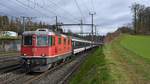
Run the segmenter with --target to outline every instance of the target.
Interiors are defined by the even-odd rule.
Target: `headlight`
[[[24,53],[20,55],[25,56],[28,55]]]

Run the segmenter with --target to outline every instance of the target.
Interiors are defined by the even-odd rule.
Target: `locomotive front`
[[[21,58],[21,66],[26,70],[30,72],[30,71],[37,72],[43,72],[47,70],[52,66],[65,61],[69,59],[72,54],[72,44],[71,37],[69,37],[65,35],[61,34],[57,34],[47,29],[39,29],[35,31],[27,31],[23,33],[22,41],[21,52],[22,57]]]
[[[52,54],[51,51],[51,47],[48,46],[52,45],[52,39],[53,35],[51,34],[49,33],[51,32],[45,31],[26,31],[28,32],[24,32],[23,35],[22,39],[21,54],[22,55],[21,60],[21,66],[27,70],[28,71],[40,71],[44,70],[44,71],[49,68],[51,64],[48,64],[48,61],[47,56],[50,56]]]

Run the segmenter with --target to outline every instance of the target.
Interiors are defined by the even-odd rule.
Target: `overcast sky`
[[[55,22],[55,16],[58,16],[58,20],[59,22],[68,23],[80,23],[81,18],[83,19],[83,23],[91,23],[91,17],[89,14],[89,12],[96,12],[96,15],[94,15],[94,24],[99,25],[97,28],[97,32],[99,32],[99,34],[104,35],[109,32],[113,32],[114,31],[119,27],[125,24],[131,23],[132,21],[132,14],[130,10],[130,8],[131,4],[135,2],[149,6],[150,6],[150,1],[148,0],[0,0],[0,15],[17,16],[15,17],[21,16],[34,17],[36,17],[32,19],[35,21],[42,21],[50,24],[54,24]],[[76,26],[72,26],[71,29],[74,32],[80,32],[80,27]],[[84,32],[91,32],[91,27],[87,26],[83,26]],[[66,29],[64,26],[65,31],[69,30],[68,29],[68,26]]]

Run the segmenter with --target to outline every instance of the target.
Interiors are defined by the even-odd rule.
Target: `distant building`
[[[0,31],[0,37],[17,37],[19,35],[15,32],[11,31]]]

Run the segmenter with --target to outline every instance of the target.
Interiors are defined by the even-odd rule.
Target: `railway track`
[[[0,63],[9,62],[11,61],[15,61],[19,59],[19,56],[14,56],[16,57],[8,57],[0,58]]]
[[[73,73],[78,69],[82,62],[80,62],[75,65],[77,66],[74,66],[74,67],[69,70],[71,71],[67,71],[69,72],[65,75],[61,77],[63,78],[57,82],[59,83],[56,84],[66,84]]]
[[[64,75],[62,75],[61,79],[57,81],[57,84],[68,84],[69,79],[70,79],[74,72],[78,70],[81,64],[84,62],[88,55],[88,53],[84,54],[83,54],[81,58],[72,66],[70,67]],[[90,50],[90,52],[91,52],[91,51]]]
[[[22,72],[21,73],[21,68],[17,69],[11,72],[7,73],[4,74],[0,76],[0,82],[1,80],[0,84],[13,84],[13,81],[20,79],[20,78],[25,76],[27,74]]]
[[[0,54],[0,68],[4,67],[10,64],[14,64],[14,63],[18,62],[19,58],[19,53],[10,53],[6,54]]]
[[[76,60],[73,60],[58,66],[46,72],[34,77],[23,84],[66,84],[66,82],[67,82],[69,78],[73,73],[74,72],[78,69],[80,65],[85,59],[87,55],[87,52],[86,54],[82,54],[79,56],[77,56],[79,57],[74,59]]]
[[[4,72],[5,70],[6,72],[11,70],[11,68],[13,68],[17,66],[19,66],[19,59],[17,58],[11,58],[7,59],[1,59],[0,62],[0,73]]]
[[[80,65],[85,59],[88,53],[83,53],[85,54],[81,54],[71,60],[64,63],[62,63],[59,65],[43,73],[24,73],[20,72],[19,68],[18,71],[16,68],[16,71],[11,72],[7,74],[6,73],[6,77],[1,77],[0,75],[0,79],[1,83],[0,84],[65,84],[73,73],[74,72],[78,69]]]
[[[7,66],[0,68],[0,74],[7,73],[17,69],[21,67],[20,66],[19,64],[13,64],[9,66]]]
[[[4,78],[4,80],[0,80],[1,81],[2,81],[0,84],[20,84],[24,83],[25,84],[29,84],[35,80],[36,80],[41,77],[48,74],[49,73],[51,73],[59,68],[65,64],[62,64],[49,70],[43,73],[26,73],[28,72],[24,73],[19,73],[21,74],[15,73],[20,71],[18,70],[14,72],[11,73],[15,76],[13,76],[9,78],[5,77],[7,78]]]
[[[54,72],[61,68],[66,64],[68,64],[66,63],[64,64],[62,64],[53,68],[52,69],[41,74],[32,78],[23,84],[29,84],[33,83],[37,80],[43,77],[48,75],[49,74],[53,74],[53,72]]]

